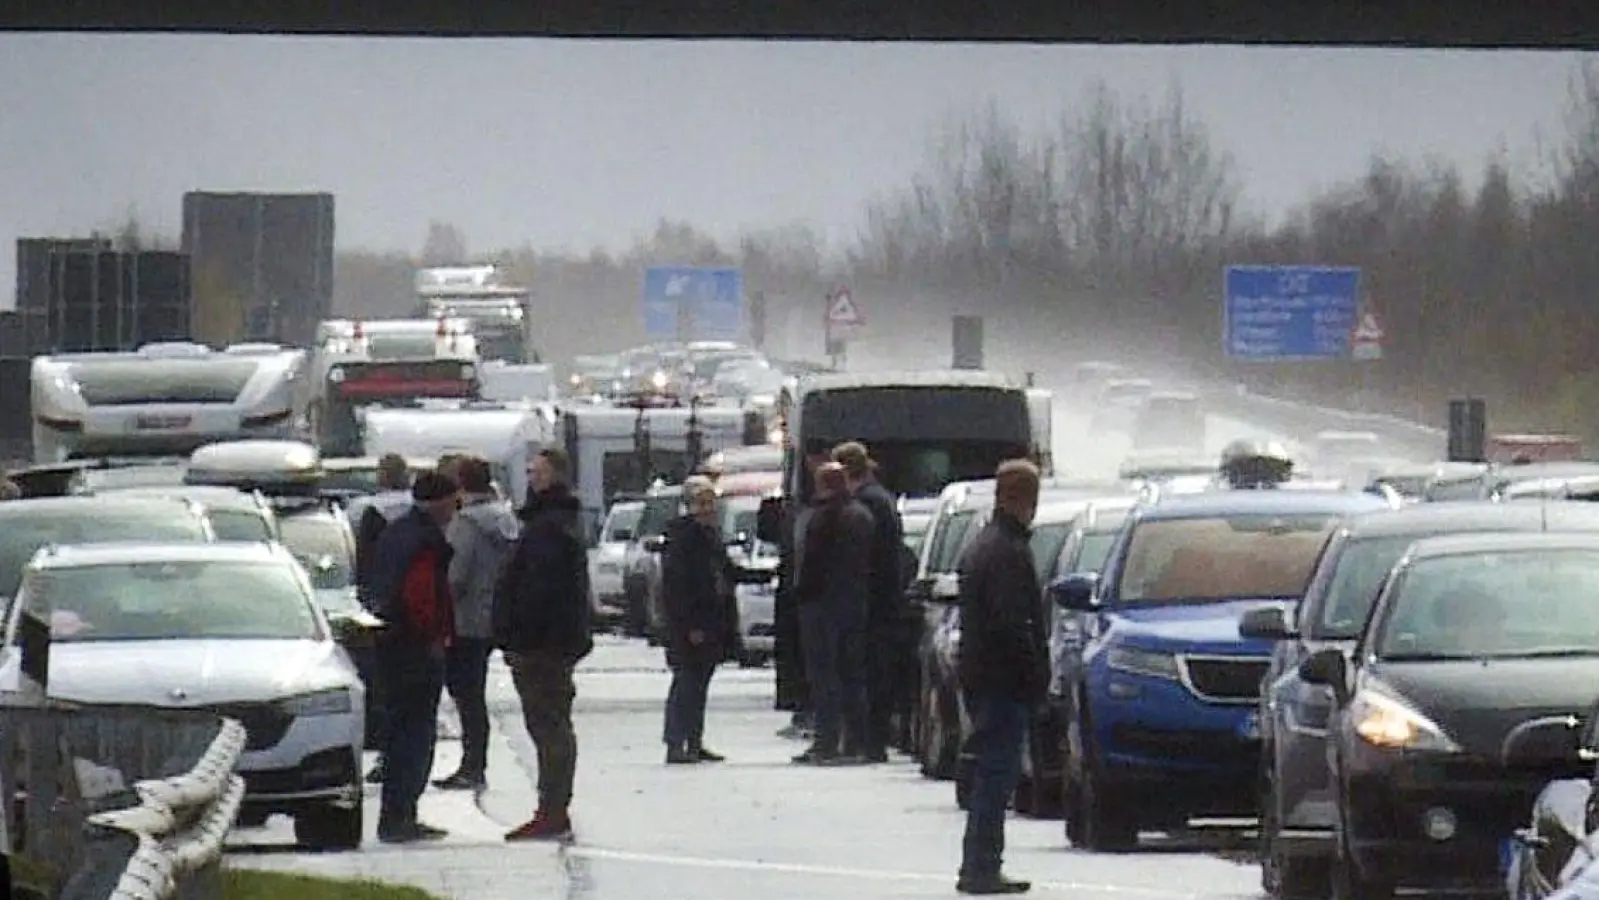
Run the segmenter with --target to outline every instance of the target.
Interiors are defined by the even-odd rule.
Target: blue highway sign
[[[642,311],[646,336],[658,339],[739,339],[743,332],[743,298],[741,269],[734,268],[677,267],[652,267],[645,271]]]
[[[1358,320],[1360,269],[1349,267],[1298,266],[1250,266],[1227,266],[1224,278],[1223,341],[1229,358],[1258,361],[1286,361],[1348,358],[1351,354],[1351,338]]]

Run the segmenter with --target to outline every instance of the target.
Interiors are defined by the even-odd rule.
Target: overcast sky
[[[1557,132],[1568,76],[1580,54],[1540,52],[779,43],[297,38],[190,36],[2,35],[0,44],[0,286],[13,283],[13,237],[83,233],[113,223],[132,207],[154,229],[176,234],[184,190],[330,191],[336,194],[340,246],[417,249],[431,217],[458,223],[475,249],[518,244],[582,250],[623,244],[662,216],[691,220],[717,235],[805,220],[840,242],[850,237],[867,196],[903,183],[923,155],[929,133],[949,112],[993,100],[1023,125],[1041,128],[1089,82],[1101,78],[1122,93],[1159,95],[1174,79],[1220,144],[1235,155],[1252,207],[1278,212],[1333,183],[1357,176],[1376,149],[1414,158],[1431,153],[1474,168],[1496,149],[1528,163],[1537,155],[1536,132]]]

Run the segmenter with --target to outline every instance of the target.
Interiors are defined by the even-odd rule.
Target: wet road
[[[582,668],[576,714],[582,760],[574,814],[578,837],[571,847],[504,845],[499,834],[527,817],[533,804],[531,749],[519,725],[514,693],[502,667],[490,674],[497,733],[492,753],[489,790],[475,807],[467,797],[429,792],[423,816],[453,832],[447,843],[406,851],[372,844],[358,853],[315,856],[288,852],[286,823],[236,835],[232,863],[411,882],[463,900],[706,898],[710,900],[813,900],[818,897],[883,898],[952,896],[962,822],[949,784],[923,780],[906,760],[876,767],[817,770],[791,766],[787,760],[802,747],[774,735],[786,718],[771,709],[771,670],[723,669],[713,687],[707,742],[730,757],[725,764],[670,769],[661,764],[660,705],[668,681],[659,652],[637,642],[606,638]],[[1092,855],[1066,847],[1059,823],[1013,819],[1009,827],[1009,868],[1035,882],[1035,894],[1077,898],[1249,898],[1258,896],[1258,872],[1195,844],[1159,846],[1134,855]],[[446,744],[440,772],[455,760],[455,747]]]

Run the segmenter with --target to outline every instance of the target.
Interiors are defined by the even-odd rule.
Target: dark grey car
[[[1273,898],[1317,898],[1325,896],[1337,814],[1328,771],[1325,735],[1334,700],[1329,689],[1304,683],[1297,672],[1300,662],[1323,647],[1352,648],[1363,630],[1384,578],[1413,542],[1430,537],[1477,532],[1599,532],[1599,507],[1580,502],[1504,503],[1477,501],[1417,505],[1400,510],[1374,512],[1352,519],[1329,538],[1307,592],[1289,622],[1278,609],[1253,611],[1239,625],[1244,636],[1279,640],[1263,684],[1260,715],[1262,747],[1260,851],[1263,886]]]

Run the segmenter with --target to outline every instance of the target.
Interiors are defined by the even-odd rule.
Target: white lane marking
[[[720,870],[761,871],[787,874],[829,876],[879,881],[948,883],[954,880],[954,874],[937,874],[758,860],[700,857],[636,852],[578,845],[560,845],[558,854],[591,859]],[[1074,892],[1087,891],[1110,895],[1157,898],[1190,898],[1215,896],[1192,891],[1180,891],[1153,887],[1070,881],[1033,881],[1033,888]]]

